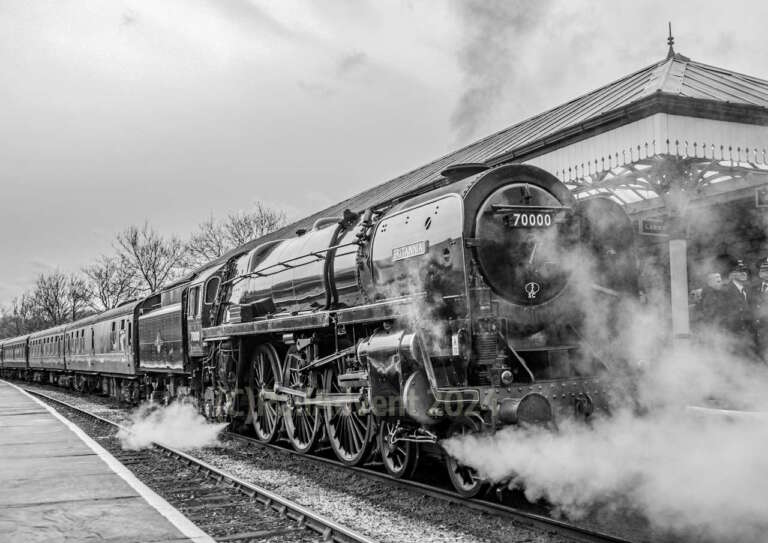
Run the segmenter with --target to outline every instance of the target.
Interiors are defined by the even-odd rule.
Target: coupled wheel
[[[305,406],[290,399],[283,406],[283,418],[288,439],[295,450],[302,454],[306,454],[315,448],[321,433],[322,423],[322,415],[318,406]],[[299,371],[309,361],[292,345],[286,356],[283,371],[283,382],[285,386],[299,390],[305,391],[316,388],[316,378],[314,373],[306,373]]]
[[[377,435],[377,443],[383,465],[389,474],[396,478],[408,478],[412,476],[418,463],[420,449],[418,443],[408,441],[398,440],[396,433],[397,423],[385,420],[379,423],[379,429]]]
[[[268,344],[263,344],[255,347],[251,356],[250,371],[250,390],[248,394],[250,410],[250,415],[256,436],[262,442],[271,442],[275,440],[279,433],[281,419],[279,401],[265,397],[265,393],[272,393],[280,375],[279,361],[277,352],[273,346]]]
[[[331,405],[324,408],[325,425],[327,436],[332,449],[336,456],[342,463],[353,466],[361,464],[367,457],[374,439],[374,420],[372,414],[362,414],[358,412],[361,406],[360,402],[351,402],[340,405]],[[359,387],[354,389],[340,387],[337,378],[340,372],[336,363],[325,371],[323,378],[323,390],[327,394],[362,392]]]
[[[484,483],[479,477],[476,471],[472,468],[459,463],[456,459],[446,453],[445,456],[445,462],[449,478],[455,490],[462,496],[467,498],[476,496],[482,489]],[[454,437],[474,433],[480,430],[476,422],[466,419],[454,423],[449,430],[449,437]]]

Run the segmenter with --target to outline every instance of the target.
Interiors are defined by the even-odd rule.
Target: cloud
[[[336,94],[336,91],[329,86],[321,83],[300,80],[296,82],[300,89],[305,92],[316,97],[320,97],[325,98]]]
[[[262,5],[254,1],[248,0],[228,0],[224,1],[214,0],[208,0],[207,3],[225,19],[252,31],[255,29],[262,32],[266,31],[275,36],[295,38],[301,36]]]
[[[56,266],[44,261],[37,259],[32,259],[29,263],[29,269],[33,271],[36,275],[43,272],[48,272],[54,270]]]
[[[121,26],[130,26],[136,24],[139,18],[135,10],[129,9],[123,13],[122,17]]]
[[[363,51],[356,51],[345,55],[338,61],[336,71],[338,76],[343,77],[360,69],[368,62],[368,57]]]

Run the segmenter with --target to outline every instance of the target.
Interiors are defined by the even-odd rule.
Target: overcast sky
[[[205,217],[248,208],[258,199],[283,210],[294,220],[423,164],[455,148],[664,58],[667,20],[672,20],[678,50],[693,59],[768,79],[767,2],[578,1],[300,0],[0,0],[0,305],[30,286],[39,273],[57,268],[73,272],[107,251],[116,232],[146,219],[163,232],[185,236]]]

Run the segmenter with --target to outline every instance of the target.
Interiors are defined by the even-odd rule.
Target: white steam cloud
[[[727,541],[750,542],[766,541],[768,527],[768,368],[736,357],[728,341],[713,329],[702,335],[708,339],[686,347],[668,348],[648,359],[665,336],[664,322],[650,306],[624,306],[626,326],[622,335],[613,339],[645,362],[631,369],[613,389],[613,415],[596,418],[589,424],[561,420],[556,433],[542,428],[507,427],[493,436],[467,436],[443,441],[443,445],[452,456],[475,469],[488,480],[524,490],[528,500],[546,499],[557,512],[573,520],[614,511],[641,513],[658,530],[701,541]]]
[[[542,259],[554,259],[570,270],[573,298],[583,314],[583,345],[588,352],[597,352],[608,366],[607,375],[600,377],[609,395],[612,414],[595,415],[589,424],[572,420],[558,420],[558,429],[510,426],[492,435],[467,435],[442,441],[447,452],[492,482],[523,490],[530,501],[545,500],[553,506],[556,513],[575,520],[617,518],[625,514],[644,516],[654,531],[687,540],[727,542],[766,542],[768,531],[768,366],[744,355],[743,345],[716,328],[701,329],[688,345],[671,346],[668,318],[662,309],[666,298],[663,280],[646,291],[648,301],[617,298],[594,288],[605,279],[603,272],[611,269],[610,252],[591,256],[583,251],[568,252],[559,247],[554,254],[541,254]],[[554,244],[541,242],[541,250],[555,249]]]
[[[148,447],[153,443],[157,443],[181,450],[216,445],[218,441],[218,434],[228,424],[224,423],[209,423],[197,411],[193,405],[181,402],[175,402],[163,407],[148,402],[143,404],[132,414],[130,423],[124,430],[120,430],[117,435],[124,449],[135,450]]]

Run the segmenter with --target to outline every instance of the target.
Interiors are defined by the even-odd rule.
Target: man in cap
[[[763,362],[768,362],[768,258],[762,258],[759,263],[759,270],[758,275],[760,280],[752,291],[752,297],[754,314],[757,352]]]
[[[701,290],[701,295],[697,314],[698,318],[698,322],[703,328],[702,333],[706,335],[710,332],[705,328],[713,326],[721,326],[721,307],[723,304],[723,283],[720,271],[710,271],[706,277],[706,284]]]
[[[725,331],[731,333],[734,353],[751,359],[755,358],[755,337],[754,316],[751,293],[747,283],[748,279],[748,270],[742,260],[732,259],[729,268],[728,283],[723,287],[720,314],[720,321]]]

